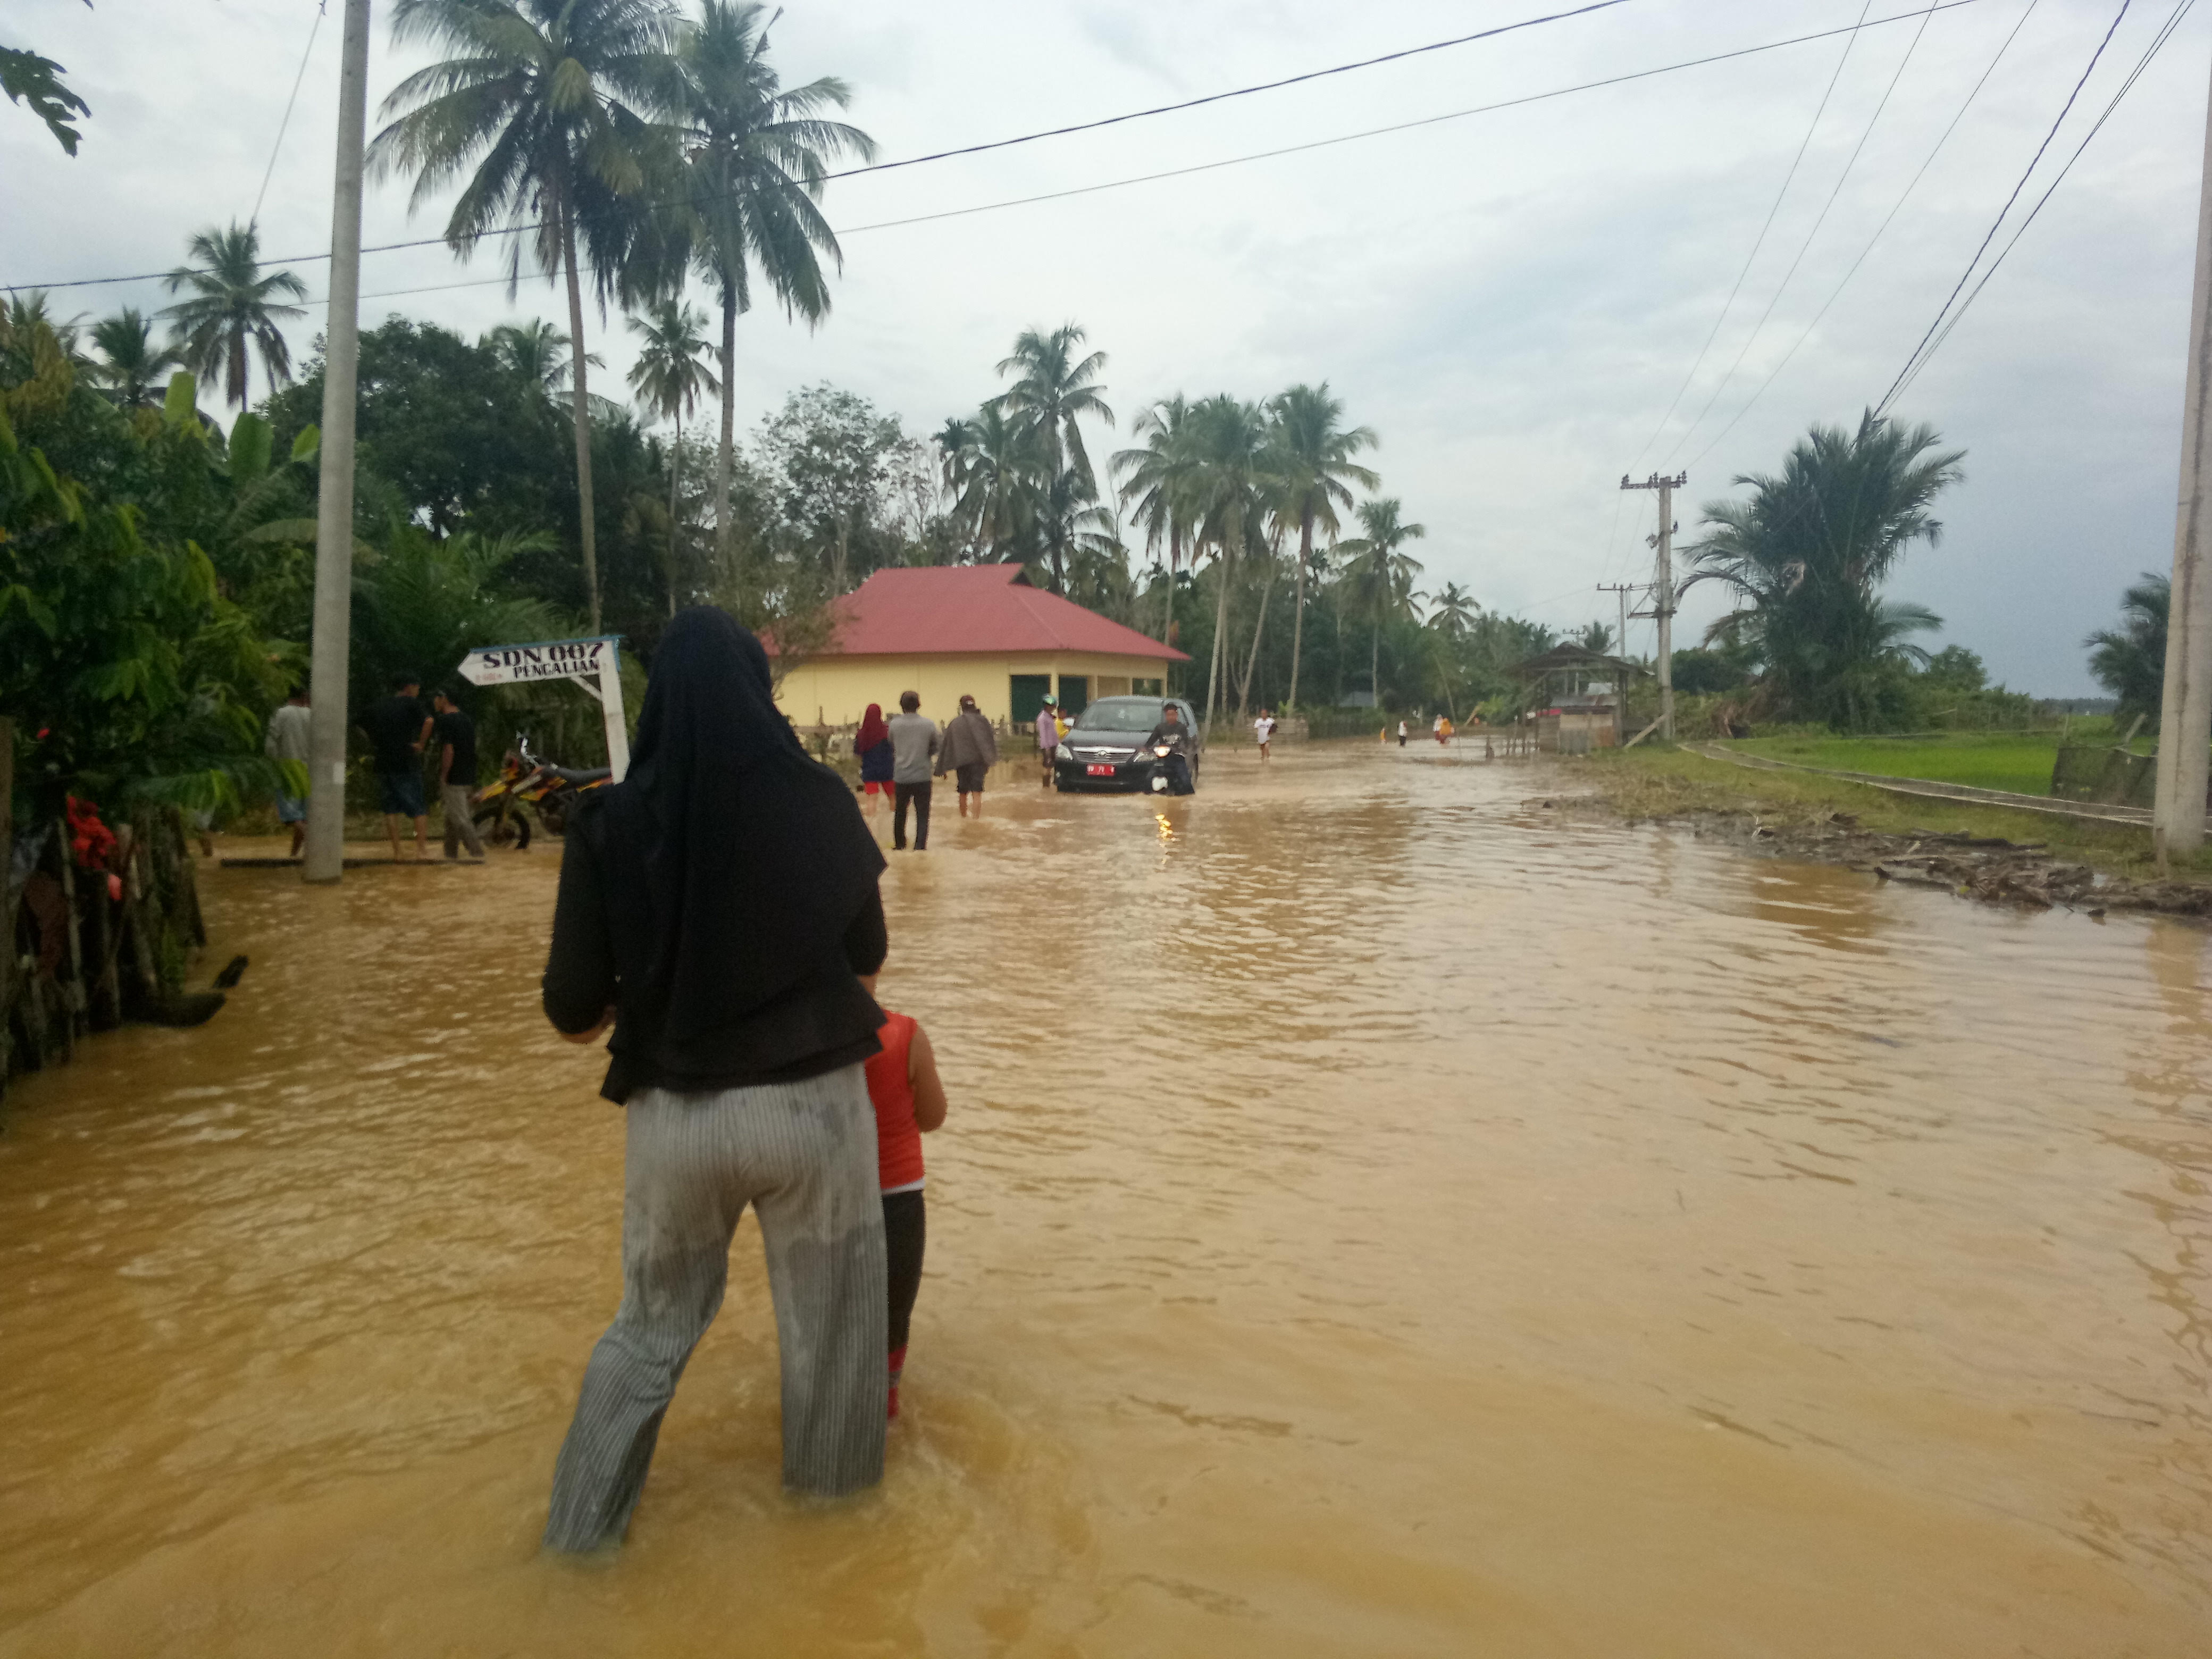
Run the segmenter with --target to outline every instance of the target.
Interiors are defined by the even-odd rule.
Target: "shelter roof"
[[[1556,672],[1607,672],[1623,674],[1646,674],[1650,672],[1639,663],[1600,653],[1568,641],[1518,664],[1513,671],[1520,678],[1533,678]]]
[[[855,591],[833,602],[834,632],[830,642],[810,654],[887,656],[1073,652],[1188,661],[1187,654],[1068,600],[1033,586],[1018,564],[895,568],[876,571]]]

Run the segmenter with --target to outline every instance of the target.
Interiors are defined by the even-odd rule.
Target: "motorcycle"
[[[569,811],[580,797],[610,782],[611,769],[568,769],[542,760],[532,752],[527,736],[518,732],[516,747],[503,757],[500,777],[481,792],[472,816],[486,842],[496,846],[513,839],[517,851],[527,851],[532,836],[528,808],[533,808],[546,830],[557,836],[564,833]]]
[[[1156,761],[1150,775],[1149,787],[1152,793],[1188,795],[1195,792],[1188,759],[1174,743],[1157,743],[1151,747]]]

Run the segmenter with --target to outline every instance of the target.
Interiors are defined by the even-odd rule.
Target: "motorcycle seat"
[[[572,769],[556,766],[549,766],[544,769],[547,773],[572,785],[580,786],[607,780],[611,775],[611,768],[586,769]]]

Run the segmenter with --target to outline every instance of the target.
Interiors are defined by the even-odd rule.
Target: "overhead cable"
[[[1733,362],[1702,408],[1662,463],[1662,467],[1673,460],[1717,404],[1757,341],[1800,268],[1867,145],[1932,19],[1932,12],[1923,16],[1850,155],[1802,243],[1797,252]]]
[[[1940,349],[1986,285],[2027,230],[2080,157],[2170,38],[2196,0],[2180,0],[2179,4],[2057,174],[1966,297],[1878,409],[1880,413],[1911,386],[1936,352]]]
[[[2088,63],[2003,206],[1944,303],[1876,407],[1877,412],[1886,410],[1944,322],[1958,296],[1964,289],[2060,129],[2130,8],[2133,0],[2122,0],[2119,8]]]
[[[835,233],[841,236],[973,215],[1163,180],[1413,130],[1802,45],[1921,17],[1928,8],[1919,8],[1857,24],[1832,28],[1419,118],[1205,163],[1060,191],[840,229]],[[168,274],[164,270],[125,276],[0,285],[0,292],[69,289],[160,279]],[[448,245],[442,235],[364,246],[363,254]],[[328,260],[325,252],[269,258],[267,264],[300,264]],[[484,232],[485,238],[520,234],[540,228],[536,221]],[[1983,0],[1942,0],[1931,9],[1940,12],[1979,3]]]
[[[1791,346],[1747,400],[1688,465],[1694,468],[1729,434],[1771,386],[1808,340],[1864,263],[1951,137],[2041,1],[2031,0],[1938,139],[1857,256]]]
[[[1762,225],[1713,325],[1664,414],[1629,466],[1630,473],[1662,434],[1724,325],[1795,179],[1856,41],[1858,31],[1864,27],[1867,5],[1863,5],[1858,24],[1850,31],[1843,51]]]
[[[1589,3],[1385,54],[1180,101],[1093,120],[884,162],[870,163],[822,174],[824,181],[890,171],[997,150],[1121,125],[1255,94],[1497,38],[1550,23],[1559,22],[1629,3],[1632,0],[1589,0]],[[42,283],[0,285],[0,291],[104,285],[166,276],[167,272]],[[443,244],[445,237],[433,237],[363,247],[363,254]],[[331,257],[325,252],[271,258],[267,263],[286,264],[311,263]],[[504,227],[485,235],[514,234],[541,228],[543,221]],[[300,76],[304,76],[307,59],[303,54]],[[288,103],[285,121],[288,125],[292,107]]]
[[[319,4],[295,81],[272,145],[270,157],[248,224],[258,225],[259,216],[297,100],[325,13],[325,8]]]

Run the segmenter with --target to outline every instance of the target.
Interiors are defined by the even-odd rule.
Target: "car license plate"
[[[1093,777],[1109,777],[1114,775],[1115,769],[1112,764],[1091,763],[1086,766],[1086,775]]]

